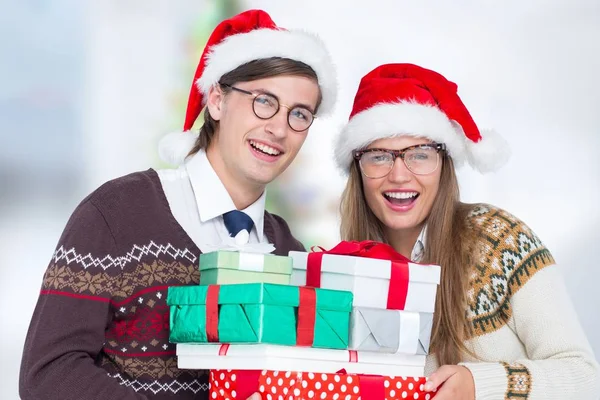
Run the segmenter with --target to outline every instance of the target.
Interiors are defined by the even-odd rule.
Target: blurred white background
[[[66,220],[79,201],[103,182],[133,171],[160,166],[155,150],[158,139],[167,132],[181,128],[190,81],[205,40],[218,20],[247,8],[264,8],[280,26],[318,31],[329,46],[339,68],[341,99],[334,117],[316,122],[295,164],[269,191],[269,208],[288,217],[295,233],[307,245],[333,246],[338,240],[337,201],[345,181],[334,168],[331,155],[334,132],[345,122],[360,77],[382,62],[412,62],[439,71],[459,85],[459,92],[480,127],[493,127],[509,141],[514,152],[510,165],[495,174],[483,176],[466,169],[459,173],[463,200],[500,205],[526,221],[550,248],[558,262],[566,266],[564,275],[579,317],[598,356],[600,352],[600,268],[597,261],[600,238],[600,162],[597,157],[600,146],[600,2],[596,0],[509,0],[501,2],[462,0],[448,2],[381,0],[339,2],[316,0],[290,1],[146,0],[80,2],[73,0],[3,0],[0,21],[0,315],[2,322],[0,346],[0,398],[17,399],[18,371],[24,338],[46,267]]]

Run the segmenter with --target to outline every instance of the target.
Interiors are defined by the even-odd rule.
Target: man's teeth
[[[387,192],[383,194],[389,198],[400,199],[408,199],[416,197],[419,194],[416,192]]]
[[[265,145],[264,144],[255,142],[251,140],[250,144],[254,147],[265,153],[276,156],[282,153],[278,150],[269,146]]]

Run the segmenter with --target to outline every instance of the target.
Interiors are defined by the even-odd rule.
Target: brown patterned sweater
[[[24,399],[65,400],[74,399],[206,399],[208,392],[207,374],[203,371],[187,371],[176,368],[175,345],[168,342],[169,326],[169,310],[166,304],[167,287],[174,285],[193,285],[199,283],[198,259],[201,252],[173,217],[156,171],[150,169],[108,182],[82,201],[70,218],[44,276],[42,287],[26,339],[20,373],[20,396]],[[286,223],[280,217],[264,212],[264,233],[275,246],[275,254],[286,255],[291,250],[305,250],[292,236]]]

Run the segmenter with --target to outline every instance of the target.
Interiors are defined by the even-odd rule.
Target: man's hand
[[[432,374],[430,376],[424,387],[424,391],[431,392],[437,390],[434,400],[475,400],[475,387],[473,377],[469,369],[463,366],[449,365],[444,365]]]

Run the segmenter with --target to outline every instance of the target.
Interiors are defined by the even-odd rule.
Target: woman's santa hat
[[[215,29],[208,40],[197,67],[189,97],[183,132],[172,133],[164,137],[159,144],[159,154],[162,160],[175,165],[181,164],[195,143],[199,132],[192,132],[191,128],[204,107],[207,95],[211,87],[219,82],[223,75],[250,61],[275,57],[286,58],[305,63],[315,71],[322,96],[322,100],[319,110],[319,115],[329,115],[335,106],[337,91],[337,76],[333,62],[324,44],[316,35],[302,31],[288,30],[278,27],[268,14],[261,10],[249,10],[221,22]]]
[[[504,139],[492,131],[480,131],[457,93],[457,85],[436,72],[411,64],[387,64],[378,67],[361,79],[349,120],[338,137],[335,146],[335,157],[337,165],[347,173],[353,161],[353,150],[366,148],[369,144],[378,139],[402,136],[424,137],[439,143],[444,143],[455,164],[461,165],[466,159],[472,167],[484,173],[498,169],[506,162],[510,154],[508,146]]]

